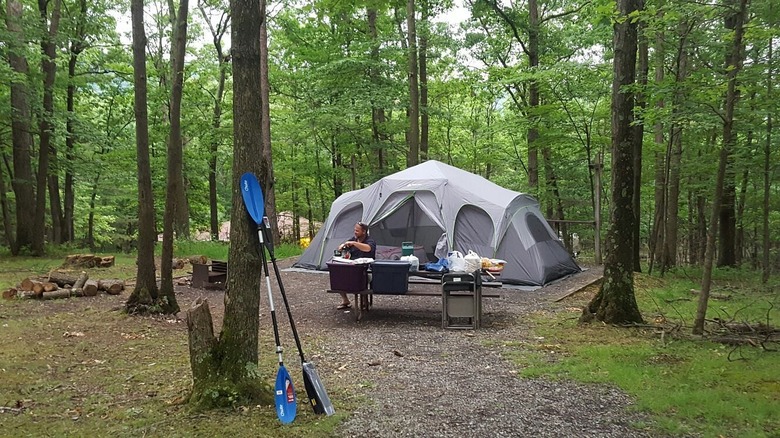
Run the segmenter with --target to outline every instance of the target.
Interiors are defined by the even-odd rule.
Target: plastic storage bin
[[[409,261],[399,261],[384,260],[380,261],[376,261],[371,264],[372,268],[372,289],[375,294],[405,294],[408,290],[408,277],[410,265]]]
[[[367,272],[368,268],[368,264],[355,264],[331,262],[327,262],[330,280],[330,286],[331,290],[335,290],[349,292],[359,292],[367,289],[368,279]]]
[[[414,243],[412,242],[402,242],[402,256],[408,256],[413,254],[414,250]]]

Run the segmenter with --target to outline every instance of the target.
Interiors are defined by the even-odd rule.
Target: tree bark
[[[725,64],[728,83],[724,106],[725,112],[723,119],[723,136],[720,154],[717,178],[710,222],[707,234],[707,242],[701,290],[698,303],[697,311],[692,332],[699,335],[703,334],[706,314],[711,285],[716,239],[716,232],[721,213],[728,167],[736,140],[736,133],[733,128],[735,109],[740,97],[740,91],[737,85],[738,74],[742,67],[744,58],[743,51],[744,26],[747,15],[747,6],[748,0],[724,0],[729,12],[725,19],[725,28],[735,31],[733,41],[726,56]]]
[[[384,133],[386,118],[384,108],[379,105],[372,96],[372,137],[374,145],[376,149],[377,163],[377,169],[381,171],[385,167],[384,146],[386,139]],[[372,65],[369,72],[371,83],[373,87],[379,87],[380,83],[380,71],[379,66],[381,62],[379,54],[380,42],[378,38],[378,33],[376,24],[377,16],[377,10],[370,7],[367,11],[367,18],[369,33],[371,40],[371,57]]]
[[[21,55],[26,38],[22,24],[22,6],[19,0],[6,0],[6,24],[11,37],[8,41],[9,48],[7,55],[10,67],[17,74],[11,77],[10,86],[12,140],[13,146],[13,176],[11,183],[15,195],[16,227],[15,245],[11,247],[12,254],[17,255],[21,249],[31,247],[35,227],[29,217],[30,212],[35,212],[35,198],[31,160],[32,146],[30,100],[26,79],[29,73],[29,69],[27,59]]]
[[[630,88],[635,79],[637,48],[637,23],[627,17],[639,9],[639,0],[618,0],[618,9],[620,16],[614,25],[613,42],[615,55],[614,59],[612,93],[612,194],[611,217],[607,240],[607,255],[604,271],[604,282],[595,297],[583,310],[580,322],[586,322],[595,318],[602,322],[615,324],[630,323],[638,323],[643,321],[635,299],[634,290],[632,252],[634,214],[633,209],[633,154],[632,129],[634,96]]]
[[[537,125],[538,121],[535,111],[540,102],[538,82],[534,79],[530,79],[528,86],[529,99],[528,102],[529,107],[528,114],[534,114],[529,121],[529,126],[526,134],[528,146],[528,167],[529,189],[532,194],[539,196],[538,169],[538,148],[537,141],[539,137],[539,133]],[[538,43],[539,45],[539,13],[537,0],[528,0],[529,16],[529,34],[527,52],[529,60],[529,67],[532,73],[538,68],[539,62]]]
[[[138,180],[138,251],[136,285],[126,303],[126,310],[132,314],[143,310],[143,306],[147,304],[151,299],[156,299],[158,294],[156,279],[154,259],[154,249],[157,238],[155,223],[155,213],[151,177],[151,170],[149,154],[146,58],[146,39],[143,16],[143,0],[131,0],[131,7],[133,46],[134,88],[134,106],[137,158]]]

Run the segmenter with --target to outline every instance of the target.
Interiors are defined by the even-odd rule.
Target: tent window
[[[530,233],[535,242],[540,242],[549,240],[553,240],[552,237],[545,226],[540,219],[540,218],[533,214],[528,213],[526,217],[527,226]]]
[[[356,223],[362,219],[362,204],[357,205],[344,210],[336,219],[329,231],[329,238],[334,239],[344,239],[352,237],[354,234],[354,227]]]

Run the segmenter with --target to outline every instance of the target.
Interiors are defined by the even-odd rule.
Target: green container
[[[402,242],[402,256],[408,256],[413,255],[414,247],[414,246],[413,242]]]

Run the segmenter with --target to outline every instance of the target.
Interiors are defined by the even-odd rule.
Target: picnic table
[[[341,293],[350,294],[354,296],[356,322],[361,322],[363,315],[363,311],[369,311],[373,305],[373,296],[378,295],[407,296],[411,297],[428,296],[437,296],[442,297],[442,322],[443,328],[478,328],[480,324],[482,311],[481,298],[499,298],[502,294],[495,292],[486,292],[479,287],[479,291],[454,290],[450,291],[443,287],[433,288],[425,287],[421,285],[441,284],[444,274],[424,271],[409,273],[408,284],[408,290],[404,293],[398,294],[376,293],[370,288],[357,291],[351,290],[326,289],[326,293]],[[462,309],[463,297],[473,297],[475,303],[472,307],[474,314],[470,324],[466,326],[457,326],[449,324],[449,315],[459,316],[458,309]],[[481,281],[481,287],[500,288],[501,282],[491,282]],[[467,276],[472,274],[464,273],[455,274],[450,272],[450,275],[460,275]]]

